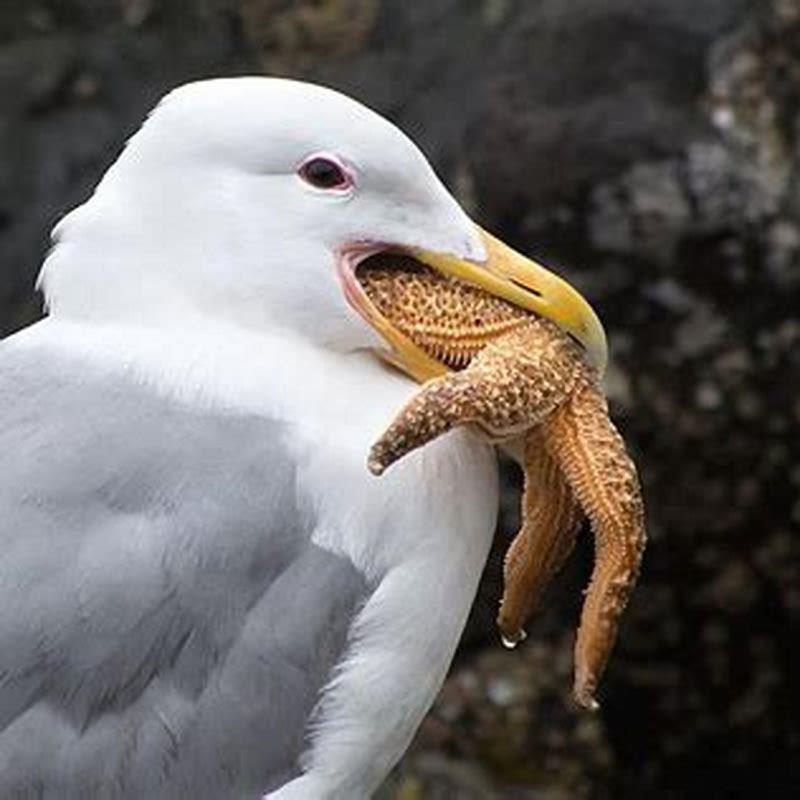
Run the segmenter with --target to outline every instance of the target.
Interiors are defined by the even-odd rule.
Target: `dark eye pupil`
[[[334,188],[343,184],[346,182],[346,178],[339,166],[329,160],[322,158],[314,158],[304,165],[301,172],[302,176],[311,184],[320,188]]]

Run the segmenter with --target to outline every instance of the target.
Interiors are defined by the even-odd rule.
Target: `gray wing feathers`
[[[0,348],[0,621],[0,797],[241,797],[280,782],[294,769],[307,716],[345,644],[349,622],[367,594],[365,581],[349,562],[311,545],[309,536],[315,522],[297,500],[294,468],[283,444],[284,431],[278,424],[260,419],[193,412],[132,383],[87,373],[85,365],[8,353]]]

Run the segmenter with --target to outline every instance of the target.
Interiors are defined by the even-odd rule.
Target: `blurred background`
[[[602,691],[603,709],[596,715],[581,714],[570,701],[571,644],[591,559],[589,536],[547,597],[546,609],[529,627],[529,640],[512,653],[501,649],[494,627],[502,554],[516,526],[520,475],[508,464],[497,544],[451,677],[408,755],[382,791],[381,800],[480,799],[785,797],[800,788],[800,726],[797,646],[800,598],[800,0],[71,0],[2,0],[0,15],[0,333],[9,334],[41,314],[32,286],[54,221],[84,198],[159,96],[178,83],[201,77],[257,72],[309,78],[345,90],[395,120],[420,143],[450,187],[476,219],[520,249],[556,266],[588,295],[606,323],[613,356],[607,384],[614,414],[640,465],[648,507],[650,544],[640,587],[634,597]]]

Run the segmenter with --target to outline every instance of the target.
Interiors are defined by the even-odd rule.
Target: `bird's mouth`
[[[567,282],[543,266],[521,255],[490,234],[480,230],[487,256],[484,261],[470,261],[448,254],[373,243],[359,243],[343,248],[337,262],[338,273],[346,300],[386,342],[389,348],[379,351],[382,357],[418,381],[422,382],[453,369],[463,368],[492,336],[507,329],[531,313],[552,321],[582,346],[588,359],[601,373],[605,369],[607,357],[606,337],[601,323],[588,302]],[[381,307],[378,278],[397,271],[427,273],[464,284],[464,307],[427,308],[423,299],[415,311],[415,325],[397,325]],[[484,311],[490,307],[483,301],[487,296],[497,299],[491,304],[490,319],[484,313],[474,314],[479,305]],[[429,310],[432,318],[424,319]]]

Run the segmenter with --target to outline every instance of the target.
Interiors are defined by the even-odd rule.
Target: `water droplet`
[[[510,650],[515,649],[520,642],[524,641],[527,637],[526,632],[521,628],[516,635],[512,638],[501,635],[501,641],[504,647]]]

